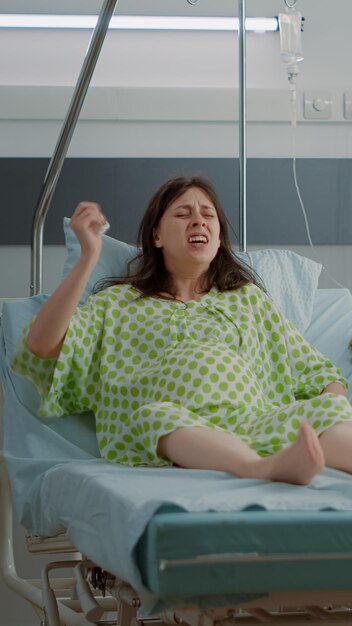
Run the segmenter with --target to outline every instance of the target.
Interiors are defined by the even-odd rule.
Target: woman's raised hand
[[[92,271],[99,257],[102,244],[101,234],[100,230],[106,221],[98,204],[91,202],[81,202],[74,211],[70,224],[81,245],[81,256],[64,279],[45,303],[39,312],[29,332],[27,339],[27,345],[30,351],[42,358],[55,358],[59,353],[72,316],[77,306]]]
[[[90,258],[98,258],[100,254],[102,245],[101,229],[106,223],[106,219],[102,213],[99,204],[93,202],[83,201],[78,204],[71,218],[70,225],[77,237],[81,246],[81,254]]]

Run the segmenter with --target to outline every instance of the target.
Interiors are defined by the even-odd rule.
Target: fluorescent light
[[[239,18],[231,17],[191,17],[169,16],[135,16],[119,15],[111,18],[109,29],[134,30],[190,30],[219,31],[239,31]],[[31,14],[0,14],[0,28],[78,29],[93,29],[97,21],[97,16],[91,15],[53,15]],[[270,18],[246,18],[246,30],[259,32],[272,31],[278,31],[278,21],[276,17]]]

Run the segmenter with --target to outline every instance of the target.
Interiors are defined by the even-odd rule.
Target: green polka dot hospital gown
[[[42,395],[40,415],[55,416],[90,410],[95,414],[97,436],[102,458],[114,462],[129,465],[167,465],[171,462],[157,455],[157,444],[160,437],[182,427],[199,426],[224,430],[234,434],[263,456],[276,452],[295,440],[302,421],[308,421],[319,435],[334,423],[352,419],[352,408],[345,398],[331,393],[319,395],[329,383],[342,379],[341,372],[307,342],[289,321],[283,317],[269,297],[255,285],[248,284],[239,289],[220,293],[215,288],[200,299],[185,303],[154,297],[141,297],[140,292],[128,285],[117,285],[91,296],[85,305],[78,308],[72,319],[58,359],[40,359],[27,350],[24,340],[13,361],[14,370],[32,379]]]

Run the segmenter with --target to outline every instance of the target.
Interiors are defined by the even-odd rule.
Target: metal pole
[[[43,236],[44,223],[58,180],[75,127],[100,53],[108,28],[110,20],[117,4],[118,0],[105,0],[91,38],[81,71],[76,85],[62,129],[47,171],[37,204],[32,224],[31,243],[31,271],[30,290],[31,296],[42,292],[42,270]]]
[[[246,31],[245,27],[246,13],[246,0],[238,0],[239,10],[239,235],[240,251],[246,251],[247,245],[247,217],[246,213],[247,191],[247,143],[246,128],[247,124],[246,113]]]

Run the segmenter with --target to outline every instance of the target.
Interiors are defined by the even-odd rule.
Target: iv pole
[[[47,171],[37,204],[32,223],[31,240],[31,268],[30,295],[36,295],[42,291],[42,272],[43,238],[44,223],[58,180],[65,158],[90,82],[112,16],[116,7],[118,0],[105,0],[90,42],[89,46],[62,129]],[[239,12],[239,242],[241,251],[246,251],[246,190],[247,186],[246,163],[247,142],[246,137],[246,32],[245,28],[246,8],[246,0],[238,0]],[[197,0],[187,0],[191,4],[196,4]]]
[[[110,20],[117,4],[118,0],[105,0],[92,36],[76,86],[53,154],[45,178],[39,197],[32,224],[31,239],[31,268],[30,295],[36,295],[42,291],[42,265],[44,221],[52,199],[65,158],[90,82],[93,73],[108,29]]]
[[[246,0],[238,0],[239,10],[239,237],[240,251],[246,251],[247,247],[246,231],[247,231],[247,140],[246,89],[246,32],[245,28],[246,12]]]

